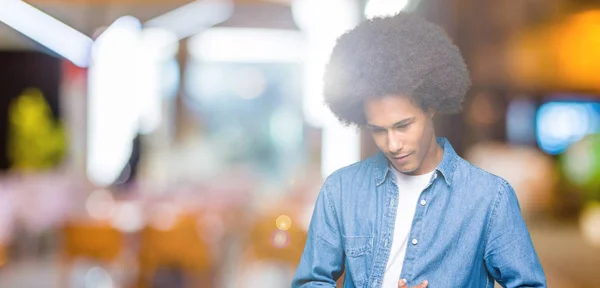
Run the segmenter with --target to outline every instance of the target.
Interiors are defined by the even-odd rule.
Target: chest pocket
[[[370,236],[344,236],[344,246],[346,257],[346,272],[347,276],[350,276],[357,287],[365,287],[368,279],[368,272],[371,270],[370,259],[372,259],[373,245],[374,238]]]

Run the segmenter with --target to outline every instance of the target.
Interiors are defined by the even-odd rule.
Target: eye
[[[373,134],[378,134],[385,133],[386,131],[386,130],[381,128],[377,128],[371,127],[370,130]]]
[[[409,128],[412,123],[407,123],[409,124],[405,124],[396,126],[396,129],[399,130],[404,130],[408,128]]]

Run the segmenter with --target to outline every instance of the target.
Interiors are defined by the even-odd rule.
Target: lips
[[[410,154],[406,154],[401,156],[395,157],[391,157],[394,159],[399,160],[403,160],[405,159],[413,153],[408,153]]]

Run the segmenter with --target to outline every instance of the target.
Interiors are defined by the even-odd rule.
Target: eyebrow
[[[402,126],[408,124],[412,122],[417,118],[415,117],[410,117],[412,118],[407,118],[397,122],[392,125],[392,127]],[[384,127],[380,127],[372,124],[367,123],[366,125],[368,128],[375,129],[385,129]]]

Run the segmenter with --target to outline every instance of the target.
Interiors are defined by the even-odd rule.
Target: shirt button
[[[436,179],[438,175],[436,174],[434,174],[433,178]]]
[[[417,239],[413,239],[412,242],[413,245],[417,245],[418,244],[418,240]]]
[[[423,206],[425,206],[427,202],[427,201],[423,199],[423,200],[420,201],[420,205]]]
[[[388,240],[386,239],[384,243],[385,247],[388,247]]]

